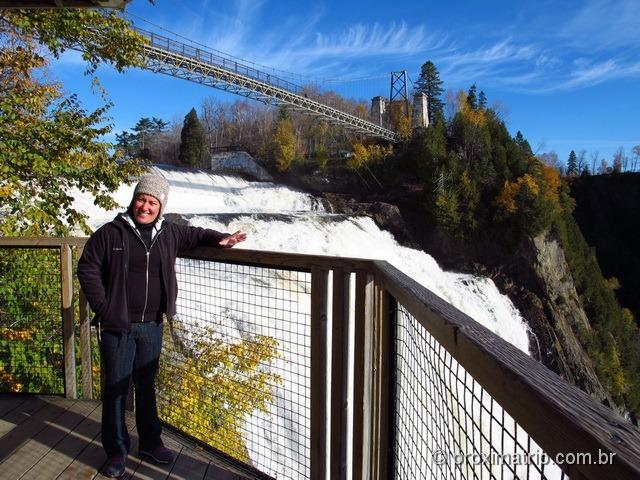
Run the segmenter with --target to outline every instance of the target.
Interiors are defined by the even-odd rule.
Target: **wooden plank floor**
[[[0,394],[0,479],[14,480],[31,479],[45,480],[54,479],[105,479],[99,471],[105,460],[100,439],[100,424],[101,406],[99,401],[70,400],[54,396],[32,395],[14,395]],[[215,454],[197,449],[172,432],[163,432],[163,442],[177,454],[172,465],[159,465],[137,456],[137,437],[132,413],[127,419],[132,441],[131,455],[127,458],[127,471],[123,478],[152,480],[169,479],[174,480],[209,479],[232,480],[269,478],[265,476],[255,476]]]

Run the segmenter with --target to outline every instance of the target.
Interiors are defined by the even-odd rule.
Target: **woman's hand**
[[[223,238],[219,241],[219,245],[223,247],[232,247],[238,243],[245,241],[247,237],[246,233],[240,231],[236,231],[236,232]]]

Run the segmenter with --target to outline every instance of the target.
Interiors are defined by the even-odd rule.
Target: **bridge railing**
[[[156,47],[196,60],[205,62],[212,65],[216,65],[234,73],[242,75],[289,91],[296,94],[301,95],[305,92],[303,87],[280,77],[266,72],[218,53],[213,52],[203,47],[194,46],[184,42],[175,40],[157,33],[135,27],[136,31],[146,37],[149,41],[151,46]]]
[[[411,478],[601,478],[631,479],[640,476],[640,431],[388,264],[380,261],[241,250],[197,249],[177,261],[180,288],[178,317],[167,322],[158,394],[161,413],[167,423],[202,443],[220,449],[275,478],[352,478],[356,479]],[[76,396],[73,345],[80,345],[86,359],[91,342],[74,340],[73,280],[70,251],[80,249],[84,239],[0,239],[2,256],[19,248],[56,248],[60,257],[60,321],[63,327],[66,396]],[[21,341],[11,330],[10,312],[0,295],[3,341]],[[3,374],[14,365],[3,357]],[[8,283],[0,271],[0,294]],[[25,304],[41,302],[39,296],[22,300]],[[84,313],[79,318],[86,331],[87,319]]]

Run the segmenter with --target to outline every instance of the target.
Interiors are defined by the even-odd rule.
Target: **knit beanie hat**
[[[150,174],[142,176],[135,188],[133,195],[132,202],[138,194],[147,194],[156,198],[160,204],[159,216],[162,216],[164,210],[168,199],[169,189],[170,187],[168,181],[163,177],[158,175]]]

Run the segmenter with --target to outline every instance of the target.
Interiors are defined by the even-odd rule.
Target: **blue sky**
[[[446,89],[467,89],[474,81],[486,94],[490,104],[499,101],[511,133],[521,130],[536,152],[555,150],[563,161],[572,149],[598,153],[609,160],[620,145],[630,155],[632,146],[640,144],[640,0],[533,1],[529,2],[478,0],[435,2],[326,1],[210,0],[177,1],[157,0],[155,7],[145,0],[133,0],[127,9],[138,26],[159,31],[159,27],[247,61],[300,75],[297,81],[304,84],[309,79],[362,79],[338,83],[345,93],[364,99],[377,94],[389,94],[389,71],[407,70],[412,81],[417,79],[421,65],[427,60],[435,62]],[[189,82],[139,70],[119,74],[102,67],[100,77],[115,105],[111,112],[116,131],[131,128],[141,116],[154,116],[178,121],[192,108],[211,95],[230,101],[239,98]],[[87,108],[97,105],[99,96],[92,94],[77,53],[71,52],[53,65],[52,74],[63,81],[69,93],[78,93]]]

